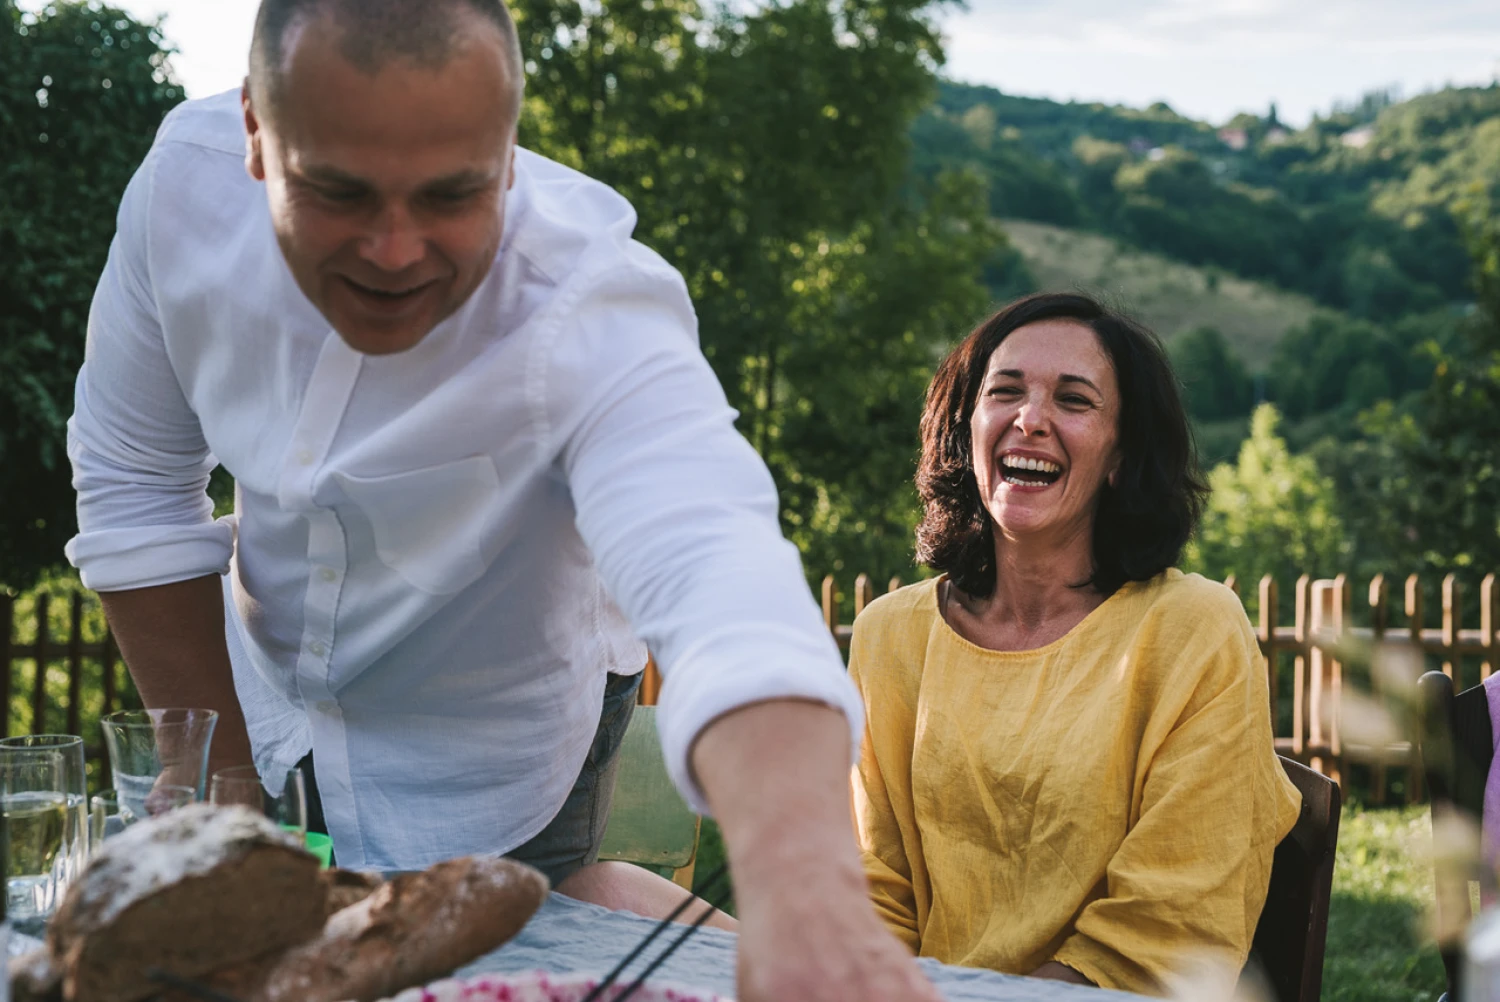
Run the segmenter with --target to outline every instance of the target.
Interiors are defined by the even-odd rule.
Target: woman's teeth
[[[1007,483],[1018,486],[1045,486],[1054,482],[1059,478],[1062,468],[1058,464],[1045,460],[1026,457],[1008,457],[1002,460],[1002,477]]]

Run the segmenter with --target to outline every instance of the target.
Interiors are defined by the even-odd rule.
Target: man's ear
[[[254,110],[248,77],[242,85],[242,106],[246,136],[246,156],[245,160],[247,172],[256,181],[265,181],[265,174],[262,147],[263,134],[261,125]]]

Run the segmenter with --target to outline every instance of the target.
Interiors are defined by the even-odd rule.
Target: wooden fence
[[[12,708],[16,694],[24,694],[24,703],[29,712],[20,733],[64,733],[85,735],[87,760],[107,765],[97,720],[115,710],[139,707],[138,701],[122,701],[122,694],[134,692],[123,674],[123,664],[112,636],[105,629],[102,641],[84,642],[86,606],[98,600],[90,594],[76,591],[58,597],[68,603],[68,628],[65,637],[53,637],[50,622],[54,597],[42,591],[34,595],[34,641],[23,645],[15,641],[18,630],[14,598],[0,591],[0,736],[9,736],[12,729]],[[85,715],[84,673],[86,661],[100,667],[102,698],[98,712]],[[56,669],[60,661],[67,674],[66,697],[56,711],[50,705],[47,681],[50,668]]]
[[[1357,764],[1371,769],[1374,800],[1385,798],[1388,769],[1411,767],[1414,757],[1410,741],[1398,740],[1373,745],[1357,737],[1344,741],[1341,712],[1350,650],[1399,652],[1439,666],[1462,688],[1487,678],[1500,664],[1500,621],[1495,574],[1488,574],[1478,586],[1478,626],[1465,628],[1460,621],[1464,606],[1460,580],[1453,574],[1441,580],[1438,624],[1428,625],[1427,592],[1416,574],[1401,582],[1401,607],[1393,614],[1392,581],[1381,574],[1369,582],[1359,603],[1353,602],[1354,588],[1345,576],[1315,580],[1305,574],[1294,583],[1293,620],[1288,624],[1280,621],[1278,583],[1268,575],[1257,583],[1257,637],[1266,668],[1273,722],[1278,720],[1277,750],[1340,780],[1346,765]],[[11,709],[14,695],[24,692],[29,709],[27,732],[59,731],[97,736],[97,716],[85,720],[83,684],[86,662],[99,666],[102,683],[101,714],[123,707],[122,694],[133,692],[122,674],[118,650],[106,629],[102,641],[84,643],[84,617],[94,596],[76,592],[67,596],[69,629],[64,637],[53,637],[49,624],[53,598],[42,592],[35,596],[33,643],[18,644],[13,599],[0,592],[0,707]],[[842,649],[847,649],[853,626],[840,622],[840,594],[831,574],[821,584],[824,621]],[[66,669],[66,695],[57,711],[51,710],[46,680],[49,666]],[[854,582],[852,606],[856,617],[876,597],[875,585],[862,573]],[[643,687],[642,701],[654,704],[661,682],[652,666]],[[1405,787],[1407,800],[1421,796],[1419,770],[1410,769]],[[98,741],[89,741],[90,759],[102,759]],[[9,733],[11,713],[0,716],[0,732]],[[901,587],[895,577],[885,585],[888,592]],[[1225,582],[1239,594],[1239,583],[1232,577]],[[1379,697],[1380,678],[1369,681]]]

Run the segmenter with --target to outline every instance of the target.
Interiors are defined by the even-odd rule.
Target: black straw
[[[633,983],[615,998],[612,1002],[624,1002],[645,984],[646,979],[726,902],[731,892],[727,889],[719,894],[696,920],[690,925],[659,955],[652,961]]]
[[[690,892],[685,900],[655,926],[649,934],[609,972],[601,982],[579,1002],[597,1002],[615,982],[629,965],[633,962],[695,902],[700,900]],[[710,917],[717,906],[727,901],[730,892],[726,888],[700,917],[681,934],[647,969],[646,974],[654,970],[704,922]],[[726,875],[727,864],[719,864],[700,885],[707,891]],[[619,1002],[641,986],[639,978],[615,999]]]

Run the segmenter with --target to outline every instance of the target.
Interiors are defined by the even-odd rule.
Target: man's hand
[[[848,723],[840,712],[817,703],[775,701],[748,706],[717,720],[704,731],[693,748],[693,766],[723,831],[735,882],[737,911],[741,921],[738,980],[740,1002],[827,1002],[855,998],[865,1002],[938,1002],[939,997],[903,946],[880,924],[869,899],[849,812],[850,741]]]

